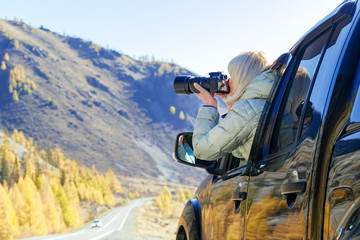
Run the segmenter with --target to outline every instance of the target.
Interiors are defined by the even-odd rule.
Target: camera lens
[[[175,93],[179,95],[184,94],[189,94],[198,93],[198,92],[193,85],[193,83],[197,82],[195,77],[191,76],[179,76],[175,78],[174,83],[174,87]]]

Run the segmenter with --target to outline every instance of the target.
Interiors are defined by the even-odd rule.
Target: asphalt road
[[[105,238],[111,234],[117,231],[118,233],[122,229],[129,215],[132,210],[141,206],[147,201],[153,198],[145,198],[143,199],[138,199],[134,200],[128,205],[121,207],[117,208],[106,214],[101,218],[99,218],[103,223],[102,227],[92,228],[91,223],[73,232],[61,234],[56,234],[37,237],[27,238],[29,240],[90,240],[100,240]]]

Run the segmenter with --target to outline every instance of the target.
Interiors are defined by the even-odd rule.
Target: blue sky
[[[1,0],[0,5],[0,18],[13,20],[15,17],[34,27],[43,26],[55,32],[90,40],[99,45],[113,49],[136,58],[142,55],[154,56],[158,60],[172,61],[198,74],[203,75],[213,71],[222,71],[227,72],[227,64],[235,55],[248,50],[262,50],[266,52],[271,60],[287,50],[311,27],[329,13],[343,1],[339,0],[275,0],[271,1],[231,0],[124,0],[65,0],[59,1],[29,0]]]

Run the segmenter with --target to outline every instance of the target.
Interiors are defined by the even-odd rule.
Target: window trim
[[[279,105],[276,110],[276,116],[271,128],[268,137],[266,154],[263,157],[263,161],[266,162],[270,161],[273,159],[291,152],[298,144],[300,138],[303,125],[304,117],[304,110],[301,113],[299,121],[301,126],[297,130],[296,137],[294,143],[288,146],[274,152],[270,152],[273,148],[273,144],[276,144],[274,139],[276,134],[280,135],[280,130],[279,130],[281,122],[282,121],[278,121],[283,118],[284,108],[285,110],[286,104],[284,98],[288,99],[294,79],[300,64],[307,49],[312,43],[319,39],[324,34],[329,31],[329,35],[326,41],[321,50],[320,54],[320,58],[317,64],[309,87],[307,93],[305,100],[305,104],[304,109],[306,109],[309,99],[310,93],[312,92],[314,84],[316,80],[319,69],[325,53],[330,41],[331,41],[335,28],[336,30],[337,22],[325,28],[320,32],[312,37],[303,42],[297,47],[295,56],[293,56],[293,66],[287,80],[285,88],[282,92],[280,99],[278,103]]]

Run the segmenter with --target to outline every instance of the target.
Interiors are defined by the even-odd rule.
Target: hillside
[[[191,130],[200,101],[194,96],[177,96],[173,90],[173,81],[176,75],[192,73],[174,64],[154,61],[150,62],[137,61],[123,54],[96,45],[89,41],[57,34],[45,29],[33,28],[20,22],[0,20],[0,128],[9,130],[18,129],[28,137],[32,137],[42,149],[60,147],[68,158],[75,159],[89,167],[93,164],[101,171],[111,168],[119,175],[156,179],[156,180],[194,184],[203,176],[202,171],[179,164],[170,159],[176,134],[183,130]],[[175,114],[170,112],[171,105],[175,107]],[[183,111],[184,119],[179,116]]]

